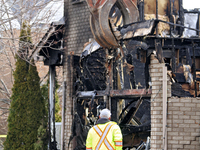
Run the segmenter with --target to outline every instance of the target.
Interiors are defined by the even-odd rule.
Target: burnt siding
[[[65,0],[65,10],[64,8],[65,20],[66,26],[64,47],[67,49],[67,52],[71,52],[73,51],[75,55],[77,55],[81,54],[83,47],[83,46],[87,41],[88,43],[89,38],[93,38],[92,33],[90,29],[89,19],[90,17],[90,13],[86,2],[84,1],[79,3],[75,3],[70,0]]]

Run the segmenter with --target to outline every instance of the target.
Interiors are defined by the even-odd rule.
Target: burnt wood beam
[[[77,92],[77,98],[92,98],[93,94],[94,94],[94,92],[96,93],[95,97],[100,97],[107,96],[121,98],[128,98],[145,97],[151,97],[151,93],[152,93],[151,89],[125,89],[123,90],[115,90],[105,91],[107,90],[102,91],[83,91]]]
[[[177,24],[174,23],[161,20],[157,20],[155,21],[162,22],[168,24],[173,27],[174,26],[176,26],[184,29],[185,28],[196,31],[200,32],[200,30],[198,29],[187,27],[183,25]]]
[[[163,63],[164,62],[163,57],[163,52],[161,42],[159,39],[155,39],[155,48],[157,55],[157,57],[160,63]]]
[[[169,15],[169,20],[171,23],[173,19],[172,16],[173,12],[171,11],[173,10],[172,5],[172,0],[170,0],[170,4],[169,8],[170,6],[169,10],[170,8]],[[172,37],[172,26],[170,26],[170,37]]]
[[[197,23],[198,23],[197,28],[199,31],[200,27],[200,12],[198,12],[198,16]],[[198,37],[200,34],[200,32],[197,32]]]
[[[91,81],[91,84],[94,90],[99,89],[97,84],[92,75],[88,68],[88,58],[87,60],[83,62],[83,64],[84,68],[83,66],[85,72],[83,73],[87,74],[87,75]]]
[[[150,131],[151,129],[151,125],[149,121],[149,124],[142,125],[138,126],[128,125],[120,125],[120,127],[122,131],[122,133],[126,135],[127,134],[135,133],[139,132]]]
[[[123,98],[122,97],[126,98],[141,97],[139,96],[146,97],[151,97],[151,93],[152,93],[151,89],[147,90],[148,89],[128,89],[124,90],[111,90],[110,92],[110,96],[113,97],[119,97]]]
[[[176,70],[176,59],[175,54],[174,41],[174,36],[172,39],[172,57],[171,55],[172,61],[172,72],[175,72]]]
[[[184,14],[183,5],[183,1],[181,0],[179,0],[179,21],[181,21],[177,23],[183,25],[184,25]],[[183,28],[179,28],[179,35],[182,36],[184,29]],[[198,29],[199,29],[199,28],[198,27]]]
[[[166,49],[172,49],[172,38],[168,37],[160,37],[150,36],[146,36],[144,39],[144,36],[137,36],[139,37],[135,37],[131,39],[134,40],[145,42],[149,47],[149,49],[154,49],[155,47],[155,39],[160,39],[162,42],[162,46],[163,50]],[[200,39],[198,38],[174,38],[174,48],[178,48],[191,47],[192,49],[192,41],[194,41],[195,45],[196,48],[200,48]]]
[[[192,67],[193,71],[193,77],[195,89],[195,97],[197,97],[197,91],[196,84],[197,86],[196,81],[196,69],[195,56],[194,42],[194,40],[192,43],[193,47],[192,45],[193,53],[193,69]]]
[[[63,56],[63,51],[59,50],[54,50],[50,48],[48,48],[44,50],[41,50],[39,53],[40,56],[44,56],[46,59],[43,60],[44,64],[45,65],[51,66],[49,65],[62,66],[63,64],[63,58],[62,60]]]
[[[134,71],[130,71],[130,81],[133,89],[135,89],[136,88],[135,77]]]
[[[117,28],[119,29],[116,30],[120,31],[121,36],[122,37],[118,39],[119,41],[119,39],[123,41],[130,39],[132,39],[136,38],[136,39],[140,36],[142,36],[146,38],[146,36],[151,36],[151,38],[156,37],[154,38],[159,38],[158,35],[158,31],[157,33],[158,27],[158,23],[164,23],[169,25],[170,27],[170,38],[173,38],[171,30],[176,26],[177,29],[181,29],[180,31],[185,29],[186,28],[190,30],[193,30],[197,32],[200,32],[200,30],[198,29],[187,27],[183,25],[180,24],[180,20],[177,25],[177,23],[173,23],[172,15],[170,15],[170,21],[172,21],[172,22],[164,21],[157,18],[156,20],[150,20],[135,22]],[[180,38],[182,33],[178,33],[180,34],[178,38]],[[156,30],[156,35],[154,35],[154,34]],[[192,38],[186,38],[189,39],[194,39]],[[171,0],[170,0],[170,4],[171,4]],[[142,33],[140,32],[143,31]]]
[[[187,47],[185,51],[186,53],[186,65],[188,65],[192,66],[192,61],[190,53],[190,48]]]
[[[132,85],[132,89],[136,89],[135,75],[134,70],[134,68],[131,72],[130,70],[130,84]],[[133,65],[134,63],[133,55],[131,54],[129,55],[131,56],[129,61],[127,57],[126,59],[127,63],[131,64],[131,65],[135,66]]]
[[[114,121],[118,123],[118,108],[117,110],[118,106],[118,99],[114,98],[111,98],[111,112],[112,116],[111,114],[111,120]]]
[[[158,21],[158,0],[156,0],[156,18]],[[156,37],[158,37],[158,26],[156,26]]]
[[[136,109],[135,107],[131,107],[131,108],[125,116],[120,123],[120,125],[127,124],[128,124],[133,117],[134,113]]]
[[[92,98],[94,94],[96,94],[95,97],[99,97],[108,96],[108,92],[106,90],[104,91],[83,91],[77,92],[76,96],[78,97],[76,98]]]
[[[138,3],[139,7],[139,11],[140,21],[143,21],[144,19],[144,0],[139,0],[139,5]]]
[[[38,52],[42,51],[41,50],[48,40],[56,30],[56,26],[51,26],[48,30],[46,34],[44,35],[42,39],[37,45],[34,49],[32,55],[30,56],[30,60],[36,56]]]
[[[146,52],[146,56],[145,69],[145,79],[146,85],[146,89],[149,89],[149,80],[150,76],[149,71],[150,59],[150,55],[149,57],[147,53]]]
[[[117,73],[118,75],[117,70],[117,62],[115,61],[113,61],[113,89],[116,89],[114,90],[118,89],[118,80]]]

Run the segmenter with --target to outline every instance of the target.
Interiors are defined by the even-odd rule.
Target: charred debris
[[[199,97],[200,93],[199,89],[200,83],[200,48],[199,29],[200,25],[199,23],[200,13],[198,9],[190,11],[182,9],[182,0],[167,1],[161,8],[157,0],[155,6],[151,5],[151,1],[145,1],[139,0],[136,4],[134,22],[128,23],[125,22],[124,13],[121,5],[117,1],[113,6],[109,14],[108,22],[109,20],[110,31],[115,39],[110,40],[103,37],[95,31],[95,26],[98,26],[98,23],[90,21],[95,24],[91,27],[95,38],[85,44],[81,56],[71,56],[73,71],[73,96],[75,111],[74,121],[72,127],[72,134],[71,139],[76,136],[76,149],[85,149],[85,143],[88,129],[95,124],[98,118],[99,111],[106,107],[112,110],[112,120],[117,122],[121,127],[124,139],[123,144],[124,148],[141,147],[147,141],[150,135],[151,125],[150,107],[151,95],[151,78],[149,74],[150,56],[154,54],[160,63],[165,63],[171,80],[172,86],[171,90],[172,96],[183,97]],[[120,45],[118,48],[116,45]]]

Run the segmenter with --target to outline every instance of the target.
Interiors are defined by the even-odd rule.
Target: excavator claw
[[[139,15],[138,8],[137,10],[136,4],[136,0],[97,0],[95,4],[94,5],[93,0],[87,0],[87,3],[89,7],[91,13],[90,20],[90,24],[91,30],[95,39],[98,43],[100,45],[105,48],[116,48],[120,46],[115,36],[114,31],[118,27],[115,25],[119,25],[119,23],[114,25],[113,21],[114,21],[118,20],[114,18],[119,17],[121,22],[120,25],[125,24],[127,24],[138,21]],[[114,7],[117,7],[117,10],[120,11],[121,16],[116,16],[116,13]]]

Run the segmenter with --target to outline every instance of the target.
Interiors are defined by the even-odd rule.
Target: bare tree
[[[61,0],[4,0],[0,0],[0,130],[0,135],[5,134],[7,129],[7,122],[6,122],[9,110],[9,106],[11,101],[10,98],[12,94],[13,78],[12,74],[15,68],[15,54],[20,56],[18,52],[20,44],[19,43],[19,37],[21,25],[23,21],[29,22],[31,29],[31,35],[32,43],[29,47],[29,50],[27,52],[23,51],[27,57],[23,57],[26,61],[30,62],[30,58],[36,46],[44,35],[50,26],[51,22],[58,20],[63,17],[63,1]],[[45,78],[46,74],[41,76],[41,78]],[[55,18],[56,15],[56,20]]]

